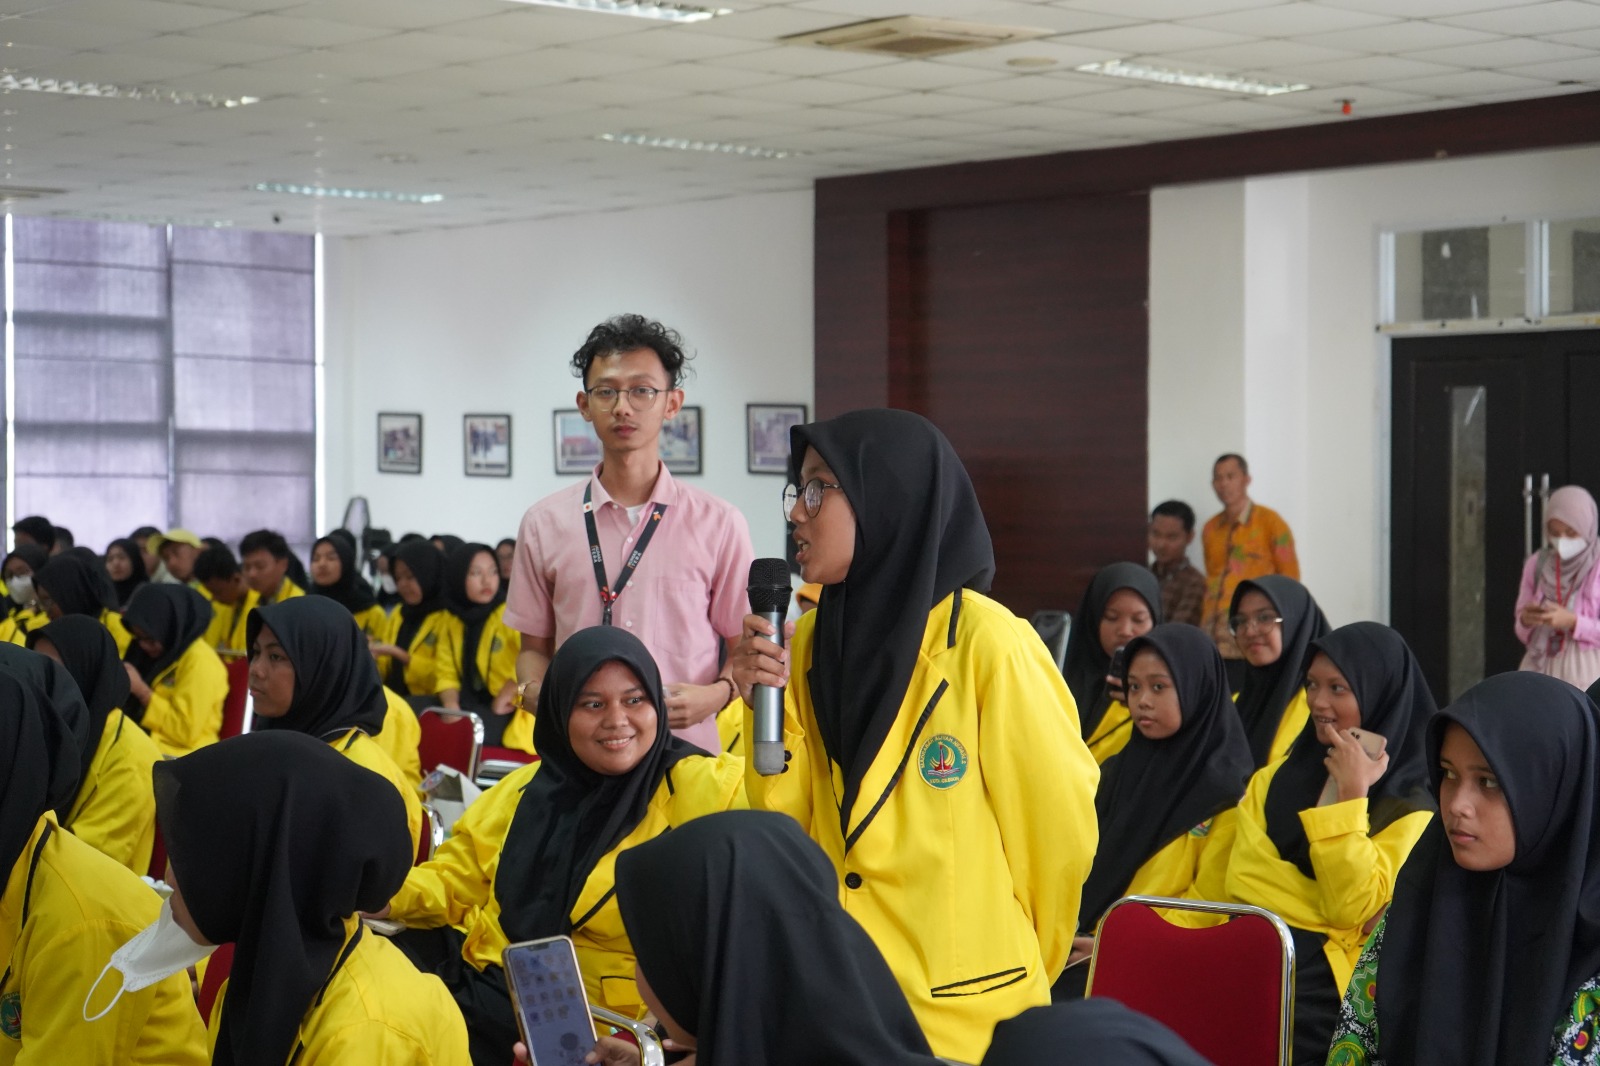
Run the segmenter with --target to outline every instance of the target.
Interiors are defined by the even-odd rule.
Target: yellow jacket
[[[119,656],[124,655],[132,641],[132,636],[125,626],[120,613],[106,608],[99,614],[99,620],[111,634],[116,645]]]
[[[299,1033],[300,1049],[293,1066],[471,1066],[466,1027],[458,1006],[437,976],[421,974],[412,963],[383,937],[367,930],[339,967],[319,999],[302,1019]],[[208,1047],[214,1054],[228,987],[224,982],[209,1020]],[[345,921],[347,941],[360,924],[353,916]]]
[[[1309,879],[1293,863],[1283,860],[1267,834],[1265,804],[1271,781],[1283,763],[1281,759],[1254,773],[1239,807],[1216,818],[1190,897],[1255,905],[1274,912],[1290,926],[1327,936],[1324,949],[1337,989],[1347,986],[1365,939],[1362,928],[1391,901],[1398,871],[1432,818],[1432,811],[1419,811],[1395,820],[1374,836],[1369,836],[1368,800],[1363,798],[1302,811],[1300,815],[1310,846],[1311,864],[1319,876]],[[1190,925],[1213,924],[1207,916],[1193,916],[1181,922]]]
[[[248,591],[237,603],[230,605],[212,601],[213,615],[204,637],[205,642],[216,650],[233,655],[243,655],[247,653],[246,642],[246,622],[249,612],[255,605],[253,598],[257,595],[252,591]]]
[[[403,800],[408,831],[411,839],[413,855],[417,852],[423,821],[421,802],[415,789],[383,748],[376,741],[359,730],[352,728],[340,736],[329,741],[330,745],[354,763],[378,774],[394,785]]]
[[[642,1017],[645,1010],[635,982],[635,955],[623,926],[614,891],[615,858],[621,852],[701,815],[746,807],[742,762],[732,758],[691,756],[676,763],[651,800],[645,816],[632,832],[594,867],[573,909],[573,939],[590,1001],[632,1017]],[[470,806],[431,860],[414,868],[391,904],[390,917],[417,926],[453,925],[467,930],[462,956],[479,971],[489,964],[500,965],[507,938],[499,923],[500,907],[493,888],[500,852],[524,788],[543,764],[531,763],[506,776]]]
[[[27,634],[49,623],[49,618],[44,612],[27,609],[22,609],[0,620],[0,641],[21,645],[25,645]]]
[[[421,727],[417,714],[403,698],[385,685],[384,690],[387,708],[382,727],[378,735],[372,738],[388,755],[413,790],[417,789],[422,779],[420,753]]]
[[[1204,852],[1214,833],[1217,819],[1231,814],[1231,810],[1216,818],[1209,819],[1170,842],[1148,859],[1136,872],[1123,894],[1128,895],[1139,894],[1181,898],[1190,894]]]
[[[0,1064],[149,1064],[153,1066],[203,1066],[207,1061],[203,1031],[186,974],[175,975],[139,992],[126,992],[107,1015],[94,1022],[84,1022],[85,1000],[113,951],[157,919],[161,899],[128,871],[66,831],[48,813],[42,817],[6,881],[0,904],[0,952],[8,961],[7,975],[0,987]],[[109,1005],[121,983],[118,973],[108,972],[89,1003],[90,1016]]]
[[[381,641],[387,630],[389,616],[382,606],[375,603],[364,611],[354,613],[354,618],[362,632],[370,639]]]
[[[515,667],[520,648],[521,635],[504,624],[504,604],[493,611],[485,624],[476,652],[476,664],[478,675],[486,680],[486,687],[492,699],[507,684],[516,681]],[[457,616],[447,613],[440,626],[440,636],[436,653],[437,691],[459,690],[462,684],[465,626]]]
[[[792,757],[786,773],[765,779],[748,770],[746,783],[753,806],[790,813],[828,853],[842,879],[841,902],[881,949],[937,1055],[978,1063],[998,1021],[1050,1001],[1049,990],[1068,958],[1085,880],[1099,840],[1094,797],[1100,773],[1082,739],[1076,706],[1062,676],[1031,627],[985,596],[967,590],[942,601],[930,613],[921,652],[897,719],[862,784],[846,841],[837,810],[844,779],[823,748],[808,689],[815,611],[801,617],[791,648],[791,679],[785,694],[785,745]]]
[[[1267,765],[1271,765],[1285,756],[1301,734],[1309,718],[1309,707],[1304,688],[1301,688],[1285,708],[1273,740],[1269,750]]]
[[[1132,732],[1131,713],[1124,702],[1112,701],[1093,734],[1087,741],[1087,745],[1097,764],[1102,766],[1107,759],[1123,750],[1127,744]]]
[[[152,786],[151,767],[162,759],[162,752],[143,729],[114,708],[108,716],[87,776],[62,827],[136,874],[145,875],[149,869],[155,835],[155,801]]]
[[[448,611],[438,610],[426,617],[418,628],[407,650],[411,661],[404,667],[403,678],[411,696],[433,696],[442,689],[438,683],[437,658],[444,634],[453,617]],[[396,607],[389,616],[381,643],[397,644],[402,621],[400,607]],[[391,660],[390,656],[381,656],[378,660],[379,674],[387,681]]]
[[[725,753],[741,758],[747,758],[747,748],[744,730],[745,722],[745,706],[742,701],[736,700],[717,714],[716,719],[721,750]]]
[[[192,642],[179,658],[151,682],[152,696],[141,723],[163,753],[177,757],[218,740],[222,721],[222,708],[228,692],[227,669],[203,637]]]

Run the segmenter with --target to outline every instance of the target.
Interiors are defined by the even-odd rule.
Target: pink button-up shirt
[[[637,635],[656,659],[664,684],[710,684],[719,674],[719,648],[725,638],[739,637],[748,607],[747,582],[753,550],[747,523],[736,507],[702,490],[676,481],[663,464],[649,501],[668,508],[633,574],[613,606],[612,623]],[[596,526],[609,583],[613,588],[652,511],[646,504],[634,524],[600,484],[597,467],[591,478],[550,495],[527,509],[519,529],[504,618],[510,628],[535,637],[553,637],[557,648],[574,632],[602,623],[603,610],[590,553],[583,511],[584,488],[590,485]],[[720,747],[714,715],[676,734],[714,754]]]

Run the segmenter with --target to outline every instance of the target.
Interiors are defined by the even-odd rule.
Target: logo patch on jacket
[[[919,771],[924,781],[936,789],[945,790],[953,787],[961,781],[968,769],[968,755],[962,743],[950,734],[937,734],[927,740],[920,750],[918,760]]]
[[[0,1029],[6,1037],[20,1041],[21,1031],[21,1015],[20,992],[14,990],[0,998]]]

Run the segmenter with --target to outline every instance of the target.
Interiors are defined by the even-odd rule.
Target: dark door
[[[1437,698],[1447,701],[1484,676],[1517,668],[1523,650],[1512,628],[1521,564],[1543,540],[1543,502],[1549,491],[1571,482],[1600,491],[1600,449],[1596,449],[1593,414],[1600,402],[1600,331],[1556,332],[1395,340],[1392,350],[1393,388],[1391,619],[1411,645]]]

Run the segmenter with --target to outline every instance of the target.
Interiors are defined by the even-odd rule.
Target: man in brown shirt
[[[1151,568],[1160,583],[1164,621],[1199,625],[1202,617],[1206,585],[1204,575],[1189,563],[1186,553],[1195,536],[1195,514],[1190,506],[1179,500],[1168,500],[1156,506],[1152,512],[1148,532],[1148,545],[1153,557]]]

